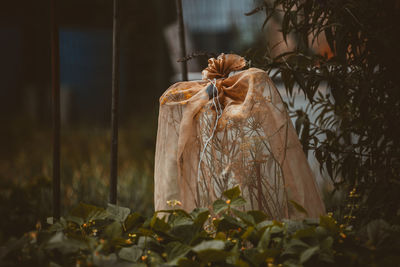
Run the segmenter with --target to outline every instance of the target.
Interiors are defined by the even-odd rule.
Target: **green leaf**
[[[163,232],[169,231],[168,230],[172,227],[165,222],[157,217],[157,215],[155,214],[152,219],[150,223],[151,228],[156,231]]]
[[[178,239],[182,242],[187,243],[185,244],[190,244],[191,242],[195,237],[198,233],[198,229],[200,228],[194,226],[193,224],[180,224],[182,225],[175,226],[170,230],[170,234],[177,239]]]
[[[104,208],[98,207],[96,206],[83,203],[81,203],[75,207],[69,214],[68,218],[79,218],[82,220],[75,220],[77,223],[77,221],[82,222],[78,224],[80,225],[91,220],[102,220],[106,219],[108,215]]]
[[[229,199],[232,200],[240,196],[241,193],[240,188],[238,185],[224,192],[223,193],[224,196]]]
[[[191,247],[187,245],[183,244],[179,242],[172,242],[168,244],[166,248],[166,251],[168,255],[168,264],[171,265],[177,265],[179,261],[180,260],[185,257],[185,256],[191,249]]]
[[[285,247],[285,249],[282,255],[288,255],[286,254],[293,255],[297,255],[299,254],[306,249],[309,248],[309,245],[299,239],[294,238],[290,240]]]
[[[297,238],[298,239],[310,237],[315,236],[315,227],[310,227],[303,229],[299,229],[293,236],[293,238]]]
[[[231,252],[230,250],[231,254],[226,260],[227,263],[229,264],[233,264],[233,265],[237,263],[239,259],[240,254],[239,249],[239,245],[237,242],[232,249],[231,248]]]
[[[204,241],[193,248],[192,249],[193,251],[197,253],[200,259],[207,262],[220,261],[224,260],[228,257],[230,256],[230,252],[224,251],[225,245],[224,241],[218,240],[212,240],[210,241]]]
[[[215,262],[226,261],[227,258],[231,256],[231,253],[227,251],[210,249],[211,250],[205,250],[197,253],[199,258],[205,262]]]
[[[178,265],[180,267],[199,267],[202,266],[198,263],[194,261],[189,259],[184,258],[179,260]]]
[[[139,229],[138,229],[141,234],[145,236],[150,236],[154,234],[154,232],[150,229],[140,227]]]
[[[217,229],[217,231],[226,231],[236,229],[240,227],[240,228],[244,228],[244,226],[246,226],[241,223],[235,218],[225,214],[218,224]]]
[[[77,252],[80,250],[88,249],[88,245],[82,240],[71,239],[66,237],[65,236],[62,232],[58,232],[50,238],[45,247],[47,250],[51,250],[55,249],[62,253],[63,254],[68,254]]]
[[[253,217],[247,213],[241,211],[236,209],[232,209],[232,212],[238,217],[246,224],[249,226],[253,226],[255,225],[255,221]]]
[[[131,213],[133,214],[129,214],[124,223],[127,231],[133,228],[139,226],[142,222],[143,224],[144,218],[138,213]]]
[[[275,234],[283,232],[283,228],[279,226],[274,225],[275,226],[273,226],[270,228],[270,232],[271,234]]]
[[[335,219],[329,216],[320,216],[320,226],[324,227],[324,228],[333,233],[337,233],[339,232],[339,228],[335,221]]]
[[[308,212],[306,211],[304,207],[303,207],[299,204],[293,200],[289,200],[289,201],[297,211],[306,215],[307,216],[308,216]]]
[[[250,248],[243,251],[244,258],[253,266],[265,266],[265,261],[268,256],[269,253],[270,255],[270,252],[266,252],[270,250],[268,249],[262,249],[254,248]]]
[[[334,241],[332,237],[330,236],[329,236],[323,240],[320,244],[321,249],[327,250],[332,248],[332,246]]]
[[[257,247],[260,249],[265,249],[263,250],[268,249],[271,238],[271,234],[270,229],[272,229],[268,227],[268,229],[267,227],[262,235]]]
[[[209,210],[205,208],[200,208],[202,209],[197,209],[190,214],[194,217],[194,225],[199,226],[197,227],[202,227],[208,218],[209,214],[210,216],[210,212]]]
[[[264,230],[264,229],[273,225],[274,225],[274,222],[273,221],[269,221],[265,220],[266,221],[263,221],[257,224],[256,227],[259,230]]]
[[[237,207],[244,206],[246,204],[246,200],[242,197],[239,197],[241,196],[235,198],[231,201],[230,206],[233,207]]]
[[[264,212],[257,210],[250,210],[252,211],[248,211],[247,214],[251,215],[254,219],[255,223],[257,224],[268,219],[268,217]]]
[[[109,213],[109,218],[122,223],[124,222],[130,213],[130,209],[125,207],[122,207],[112,204],[109,203],[107,209],[108,215]]]
[[[137,242],[137,246],[141,248],[145,251],[151,250],[152,251],[160,251],[164,249],[163,247],[155,238],[147,236],[140,236]]]
[[[175,216],[171,215],[170,216],[168,219],[168,224],[172,226],[170,227],[176,227],[184,225],[193,225],[194,223],[192,218],[184,216],[180,216],[179,214]]]
[[[185,210],[181,209],[171,209],[167,210],[160,210],[156,211],[157,214],[161,213],[176,214],[190,218],[192,218]]]
[[[325,228],[321,226],[317,226],[315,229],[315,231],[317,235],[317,236],[321,237],[325,237],[328,233],[326,229]]]
[[[104,232],[105,236],[109,239],[114,239],[122,236],[123,228],[122,230],[122,225],[120,222],[116,221],[115,221],[106,227]]]
[[[297,260],[293,259],[289,259],[289,260],[284,261],[283,266],[288,267],[303,267],[303,265],[298,263]]]
[[[75,223],[78,225],[81,225],[85,223],[85,219],[79,217],[71,216],[68,215],[66,218],[67,221]]]
[[[307,249],[303,252],[301,253],[300,258],[300,263],[304,263],[308,261],[312,256],[316,254],[319,250],[320,249],[319,246],[314,246],[316,247],[312,247]]]
[[[255,229],[253,226],[249,226],[246,230],[241,236],[242,239],[244,240],[248,239],[248,238],[250,235]]]
[[[223,211],[227,209],[228,208],[228,204],[224,201],[220,199],[216,200],[213,204],[213,207],[214,213],[219,214]]]
[[[137,262],[137,261],[141,256],[143,252],[143,250],[137,246],[136,245],[129,247],[125,247],[120,250],[118,254],[121,259],[132,262]]]
[[[201,251],[213,249],[214,250],[222,250],[225,248],[225,244],[223,241],[219,240],[213,240],[209,241],[204,241],[191,249],[195,252],[201,252]]]

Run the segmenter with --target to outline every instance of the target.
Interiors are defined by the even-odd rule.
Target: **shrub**
[[[329,214],[318,219],[306,219],[302,221],[286,220],[280,222],[270,219],[260,211],[242,211],[241,207],[246,201],[241,197],[239,187],[224,192],[224,199],[220,199],[215,202],[212,210],[201,208],[188,213],[179,208],[179,201],[170,201],[174,209],[155,213],[152,217],[146,218],[135,212],[131,213],[129,209],[109,204],[106,209],[82,203],[73,209],[69,215],[52,224],[52,218],[48,219],[50,225],[44,229],[38,224],[37,229],[26,234],[21,239],[12,241],[2,250],[0,263],[5,266],[160,266],[322,266],[393,266],[400,263],[400,226],[391,226],[382,220],[371,221],[364,229],[356,231],[349,225],[341,225]],[[297,203],[294,207],[302,212],[306,212]]]
[[[249,14],[265,10],[266,16],[265,24],[273,19],[279,24],[284,43],[290,39],[296,42],[294,49],[273,58],[268,51],[254,49],[248,55],[253,65],[267,70],[276,69],[275,75],[280,74],[289,96],[301,91],[309,101],[309,113],[318,112],[316,121],[310,121],[306,113],[301,110],[293,111],[293,115],[297,117],[296,126],[305,150],[313,151],[320,164],[328,172],[337,190],[344,186],[350,191],[355,185],[361,196],[357,219],[357,223],[362,225],[373,219],[384,218],[389,221],[399,223],[400,206],[397,197],[400,192],[400,129],[397,122],[400,115],[400,94],[398,68],[400,61],[394,48],[398,46],[397,35],[399,24],[399,2],[392,0],[383,2],[378,0],[363,1],[353,0],[283,0],[267,1]],[[326,42],[331,53],[323,55],[316,53],[310,48],[323,40],[326,36]],[[325,92],[319,90],[321,86],[326,88]]]

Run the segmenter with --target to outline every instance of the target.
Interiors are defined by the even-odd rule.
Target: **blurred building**
[[[244,15],[261,4],[259,0],[182,0],[183,11],[186,34],[187,53],[190,55],[194,53],[203,52],[216,54],[225,53],[240,53],[252,47],[258,39],[263,39],[262,23],[264,18],[263,14],[259,13],[251,16]],[[180,80],[180,65],[176,61],[180,58],[179,47],[178,24],[176,22],[165,29],[165,35],[168,43],[171,60],[173,62],[175,74],[173,81]],[[189,72],[189,79],[201,79],[200,71],[207,66],[207,57],[195,58],[188,61]]]
[[[259,0],[204,0],[200,1],[196,0],[183,0],[184,18],[189,35],[193,40],[195,49],[219,53],[224,52],[228,52],[241,50],[254,44],[255,39],[259,38],[264,17],[261,13],[250,16],[244,15],[261,4]]]
[[[63,119],[81,123],[109,124],[111,89],[112,25],[112,1],[104,0],[59,0],[60,70]],[[33,118],[35,122],[50,123],[51,106],[50,71],[50,20],[49,0],[21,0],[4,2],[0,11],[0,78],[2,84],[0,88],[1,114],[11,121],[16,117]],[[173,74],[166,44],[162,29],[175,20],[175,10],[174,1],[149,0],[145,1],[121,1],[121,69],[121,90],[122,120],[148,113],[154,115],[158,104],[158,97],[169,84],[170,78]]]

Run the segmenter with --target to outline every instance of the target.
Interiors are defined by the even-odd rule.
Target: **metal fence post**
[[[52,95],[52,106],[53,112],[52,116],[53,128],[53,194],[53,216],[56,220],[60,218],[60,209],[61,211],[60,202],[60,133],[60,76],[59,53],[59,36],[57,16],[58,7],[57,4],[57,0],[51,0],[50,5],[51,34],[51,61]]]
[[[110,185],[110,203],[116,204],[117,200],[117,188],[118,166],[118,123],[119,89],[119,0],[113,0],[113,41],[112,64],[112,98],[111,121],[112,134],[111,155]]]
[[[185,30],[183,17],[182,0],[176,0],[177,9],[177,13],[179,25],[179,31],[180,51],[180,55],[183,60],[186,56],[187,52],[186,53],[185,34]],[[182,80],[187,82],[188,78],[188,69],[187,62],[188,61],[184,60],[181,62],[182,68]]]

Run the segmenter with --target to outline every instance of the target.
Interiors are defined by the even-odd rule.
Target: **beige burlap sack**
[[[161,210],[170,208],[167,204],[167,200],[179,200],[185,210],[191,211],[194,207],[210,207],[214,200],[220,197],[222,192],[239,184],[246,202],[245,210],[260,209],[274,219],[303,217],[290,204],[291,199],[306,208],[310,217],[317,217],[326,211],[306,158],[278,91],[265,71],[254,68],[240,71],[247,64],[242,57],[230,54],[221,54],[218,58],[209,60],[209,65],[203,72],[203,80],[175,83],[161,96],[155,162],[155,210]]]

